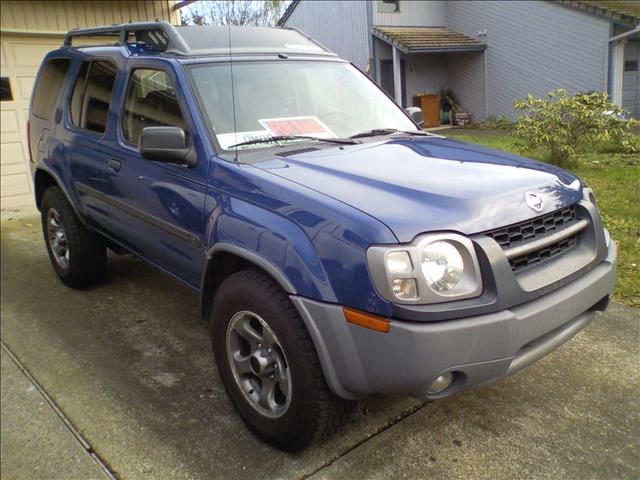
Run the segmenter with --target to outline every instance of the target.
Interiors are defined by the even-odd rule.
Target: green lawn
[[[618,277],[614,296],[615,300],[634,306],[640,307],[640,155],[612,153],[582,153],[573,158],[571,168],[586,184],[594,189],[601,216],[605,225],[618,245]],[[512,139],[508,132],[479,130],[459,129],[442,132],[444,135],[472,143],[513,152]],[[525,156],[545,161],[543,155],[533,153]]]

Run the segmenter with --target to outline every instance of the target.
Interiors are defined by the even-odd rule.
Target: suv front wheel
[[[336,396],[328,389],[314,346],[305,326],[287,295],[274,280],[261,272],[253,270],[244,270],[230,276],[222,284],[216,293],[212,311],[212,341],[218,372],[235,408],[251,430],[263,439],[277,448],[288,451],[299,450],[328,435],[343,423],[353,404]]]
[[[104,244],[96,234],[88,230],[79,220],[65,196],[59,187],[50,187],[43,193],[41,208],[42,229],[47,250],[53,266],[58,276],[66,285],[76,288],[93,284],[101,279],[106,269],[106,249]]]

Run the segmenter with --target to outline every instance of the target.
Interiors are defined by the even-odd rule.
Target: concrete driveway
[[[198,316],[198,294],[130,256],[110,256],[108,277],[102,285],[82,291],[69,290],[56,279],[45,252],[37,216],[6,218],[2,225],[2,439],[2,478],[144,478],[312,478],[316,479],[395,478],[576,478],[640,478],[640,310],[617,304],[566,345],[533,366],[490,387],[427,404],[408,397],[378,397],[359,402],[352,420],[332,438],[299,454],[285,454],[272,449],[251,436],[231,407],[213,366],[208,335]]]

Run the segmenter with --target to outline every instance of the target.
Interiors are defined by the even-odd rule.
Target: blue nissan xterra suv
[[[202,313],[209,320],[217,371],[237,411],[255,433],[278,448],[297,451],[341,425],[354,399],[373,394],[412,394],[422,399],[439,399],[466,388],[488,384],[531,364],[572,337],[607,306],[615,280],[616,246],[602,226],[592,191],[567,171],[528,159],[424,133],[419,127],[419,111],[405,112],[361,72],[295,29],[180,27],[154,22],[69,31],[61,48],[47,55],[38,74],[29,114],[29,141],[37,207],[41,210],[46,247],[57,275],[71,288],[97,282],[106,270],[107,248],[117,253],[131,252],[200,292]],[[76,46],[80,38],[106,36],[106,45]]]

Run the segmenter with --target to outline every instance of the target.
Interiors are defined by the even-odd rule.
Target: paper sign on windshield
[[[260,124],[262,125],[275,136],[312,136],[322,138],[336,138],[335,134],[323,123],[316,116],[301,116],[299,117],[287,117],[264,119],[259,120]]]

